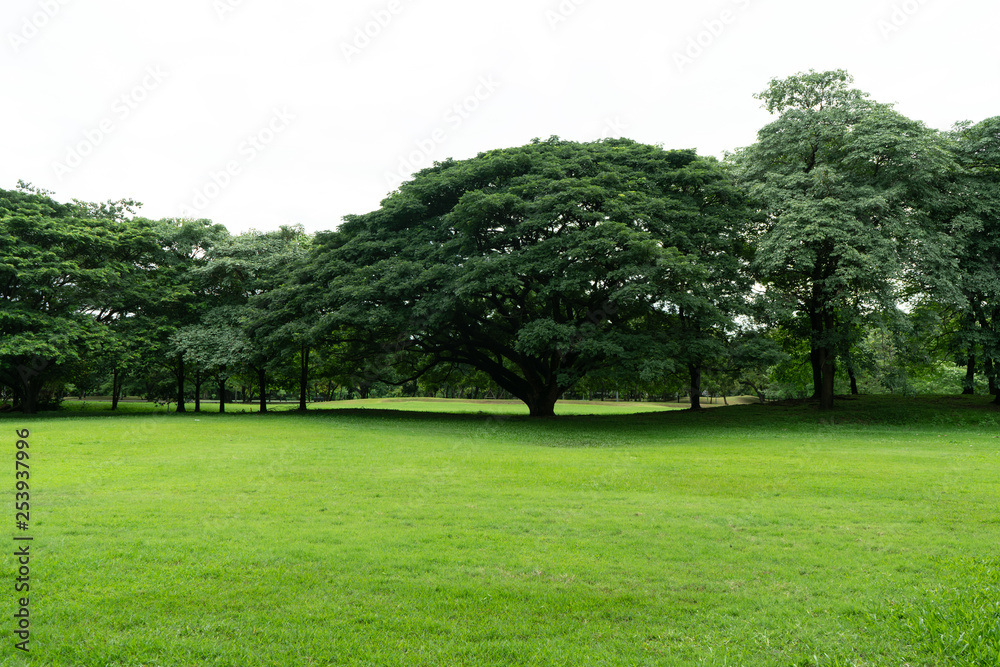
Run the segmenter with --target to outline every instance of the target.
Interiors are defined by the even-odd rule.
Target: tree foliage
[[[552,138],[459,161],[447,160],[419,173],[368,214],[347,216],[339,229],[310,236],[299,227],[234,235],[208,220],[145,220],[133,200],[61,203],[26,182],[0,194],[0,405],[33,412],[60,399],[68,385],[81,395],[106,385],[115,402],[129,388],[150,398],[171,398],[182,412],[193,389],[197,408],[203,382],[215,380],[223,408],[229,380],[266,401],[270,386],[299,391],[300,408],[306,408],[311,375],[361,397],[393,392],[515,396],[527,404],[532,415],[549,416],[562,395],[690,396],[696,410],[703,386],[725,393],[741,387],[764,397],[813,394],[824,410],[832,407],[836,390],[910,392],[930,388],[987,387],[1000,397],[1000,116],[937,133],[855,88],[849,74],[838,69],[777,78],[756,97],[776,118],[758,132],[757,141],[720,163],[689,150],[666,150],[624,139],[579,143]]]
[[[968,123],[959,124],[950,136],[959,167],[948,191],[944,209],[941,250],[925,268],[934,299],[950,306],[958,319],[959,363],[969,361],[970,371],[980,366],[1000,404],[997,375],[1000,370],[1000,116],[987,119],[975,125]]]
[[[781,115],[758,133],[758,142],[734,155],[740,181],[764,214],[755,239],[755,276],[807,325],[815,392],[823,408],[832,407],[836,359],[845,357],[850,341],[850,323],[866,310],[894,308],[901,298],[900,287],[908,269],[916,265],[920,249],[928,244],[929,214],[939,187],[954,164],[939,136],[919,122],[908,119],[886,105],[870,101],[867,94],[849,87],[853,79],[844,71],[812,72],[772,81],[759,96],[768,110]]]
[[[558,397],[592,371],[617,364],[637,369],[668,366],[678,356],[680,340],[667,335],[670,314],[680,312],[705,320],[705,329],[718,321],[712,296],[736,291],[727,271],[715,271],[711,261],[738,238],[739,202],[720,166],[689,151],[669,151],[624,140],[582,144],[552,139],[519,148],[493,151],[463,162],[447,161],[420,173],[369,215],[349,216],[339,232],[319,237],[316,273],[329,298],[323,303],[325,329],[363,332],[363,343],[407,357],[409,374],[415,377],[440,364],[466,365],[487,373],[499,386],[525,402],[533,415],[550,415]]]
[[[0,382],[12,391],[15,405],[27,413],[35,412],[47,383],[52,394],[64,374],[73,364],[98,353],[110,334],[104,325],[128,314],[134,308],[143,260],[153,248],[151,230],[122,217],[122,208],[111,204],[103,209],[56,202],[44,194],[26,187],[19,191],[0,191],[0,369]]]

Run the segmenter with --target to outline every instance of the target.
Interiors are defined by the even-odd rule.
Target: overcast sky
[[[753,97],[772,79],[808,70],[847,69],[875,100],[896,103],[898,111],[939,129],[1000,114],[1000,4],[993,0],[843,0],[712,0],[704,2],[633,0],[392,0],[313,2],[296,0],[173,0],[165,3],[111,0],[4,0],[0,15],[3,102],[0,106],[0,188],[13,189],[19,178],[53,191],[58,201],[135,198],[146,217],[205,217],[226,225],[233,233],[299,222],[309,231],[334,229],[344,215],[369,212],[410,173],[444,158],[464,159],[493,148],[516,146],[553,135],[582,142],[615,135],[716,156],[750,143],[770,118]]]

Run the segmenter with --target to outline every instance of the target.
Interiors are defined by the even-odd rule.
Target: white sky
[[[521,145],[553,134],[582,142],[615,135],[716,156],[750,143],[770,118],[753,97],[772,79],[807,70],[847,69],[871,96],[936,129],[1000,114],[1000,4],[993,0],[797,0],[716,0],[697,2],[637,0],[388,0],[323,2],[263,0],[4,0],[0,15],[0,138],[0,188],[13,189],[19,178],[53,191],[58,201],[136,198],[145,217],[206,216],[236,232],[301,222],[309,232],[336,228],[343,215],[372,211],[403,176],[436,160],[468,158],[488,149]]]

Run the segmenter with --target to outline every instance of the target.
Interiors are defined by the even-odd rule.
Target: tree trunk
[[[822,374],[822,379],[821,390],[819,398],[821,410],[828,410],[833,408],[834,400],[835,355],[829,350],[824,348],[820,348],[820,354]]]
[[[38,398],[36,392],[26,392],[22,397],[21,410],[23,414],[33,415],[38,413]]]
[[[21,380],[20,384],[14,383],[10,385],[14,393],[14,408],[25,414],[36,414],[38,410],[38,399],[43,383],[39,381],[39,377],[43,370],[48,366],[48,362],[37,357],[29,364],[21,364],[17,366],[17,372]]]
[[[996,359],[991,354],[987,353],[983,362],[984,368],[984,372],[988,379],[989,393],[995,396],[1000,395],[1000,386],[998,386],[997,377]],[[983,330],[988,332],[995,333],[993,329],[993,322],[1000,320],[1000,307],[992,311],[992,323],[985,310],[979,308],[975,308],[976,313],[975,318]]]
[[[819,398],[822,392],[822,352],[814,341],[811,346],[810,355],[810,362],[812,370],[813,386],[813,394],[812,398],[816,399]]]
[[[112,405],[111,410],[113,411],[117,410],[121,388],[121,381],[119,368],[116,366],[113,371],[112,394]]]
[[[556,387],[552,387],[534,392],[529,396],[523,399],[529,409],[529,416],[534,417],[555,417],[554,407],[559,397],[560,393]]]
[[[849,365],[848,368],[848,373],[850,381],[851,394],[856,396],[859,395],[859,392],[856,374],[855,373],[853,367]]]
[[[970,354],[966,367],[966,374],[963,383],[962,395],[975,395],[976,356]]]
[[[22,387],[20,408],[23,414],[38,414],[38,409],[39,397],[43,383],[40,381],[37,373],[26,375],[22,373],[23,386]]]
[[[813,318],[814,328],[812,333],[813,343],[817,348],[816,360],[819,371],[820,382],[819,393],[819,410],[827,410],[832,409],[834,404],[835,370],[836,352],[829,344],[830,335],[836,328],[836,319],[835,314],[825,309],[816,313],[816,317]],[[819,329],[814,325],[819,324]]]
[[[303,345],[301,349],[300,372],[300,383],[299,410],[304,412],[307,408],[307,395],[308,373],[308,368],[309,346]]]
[[[200,412],[201,389],[202,383],[200,367],[196,369],[194,383],[195,390],[194,399],[195,403],[194,412]]]
[[[178,382],[177,393],[177,405],[176,412],[181,413],[186,412],[184,401],[184,391],[185,371],[183,355],[178,353],[178,363],[177,378]]]
[[[813,398],[822,400],[824,379],[823,377],[825,360],[828,353],[823,342],[824,336],[829,330],[831,317],[820,304],[824,304],[824,298],[820,280],[820,276],[813,276],[812,293],[806,304],[810,327],[810,358],[813,380]]]
[[[701,380],[702,370],[700,365],[689,365],[690,385],[690,410],[695,411],[703,409],[700,402],[701,394]]]
[[[226,383],[226,378],[219,379],[219,413],[225,413],[226,395],[226,391],[225,387]]]
[[[266,370],[262,365],[258,370],[258,380],[260,393],[259,406],[260,413],[267,413],[266,396]]]

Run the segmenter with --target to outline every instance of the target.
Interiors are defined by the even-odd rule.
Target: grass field
[[[315,410],[346,409],[400,410],[405,411],[495,415],[528,415],[528,408],[523,402],[515,400],[456,400],[433,398],[380,398],[336,401],[310,404],[310,408]],[[615,401],[562,401],[556,404],[556,415],[566,416],[575,415],[628,414],[688,409],[689,405],[685,397],[684,402],[668,402],[664,403]],[[79,413],[110,412],[110,399],[77,401],[69,398],[62,406],[64,413]],[[119,404],[119,412],[132,414],[137,413],[156,413],[167,414],[175,410],[175,404],[166,405],[140,401],[128,401]],[[727,398],[703,399],[703,407],[712,408],[759,402],[755,398],[742,396]],[[246,403],[227,403],[225,411],[238,413],[257,412],[259,408],[256,402]],[[268,409],[278,411],[297,410],[298,402],[268,403]],[[206,412],[218,412],[218,402],[202,401],[202,409]],[[193,411],[193,403],[187,403],[186,410]]]
[[[871,398],[841,402],[833,413],[818,413],[812,405],[748,405],[706,411],[570,416],[541,420],[484,412],[504,406],[428,403],[436,412],[381,411],[374,406],[266,414],[111,414],[95,406],[41,417],[2,416],[8,489],[14,490],[15,429],[31,429],[31,654],[14,650],[16,559],[7,556],[0,578],[0,613],[7,619],[0,663],[15,665],[997,665],[1000,516],[1000,414],[981,397],[929,399]],[[14,506],[7,504],[13,536]]]

